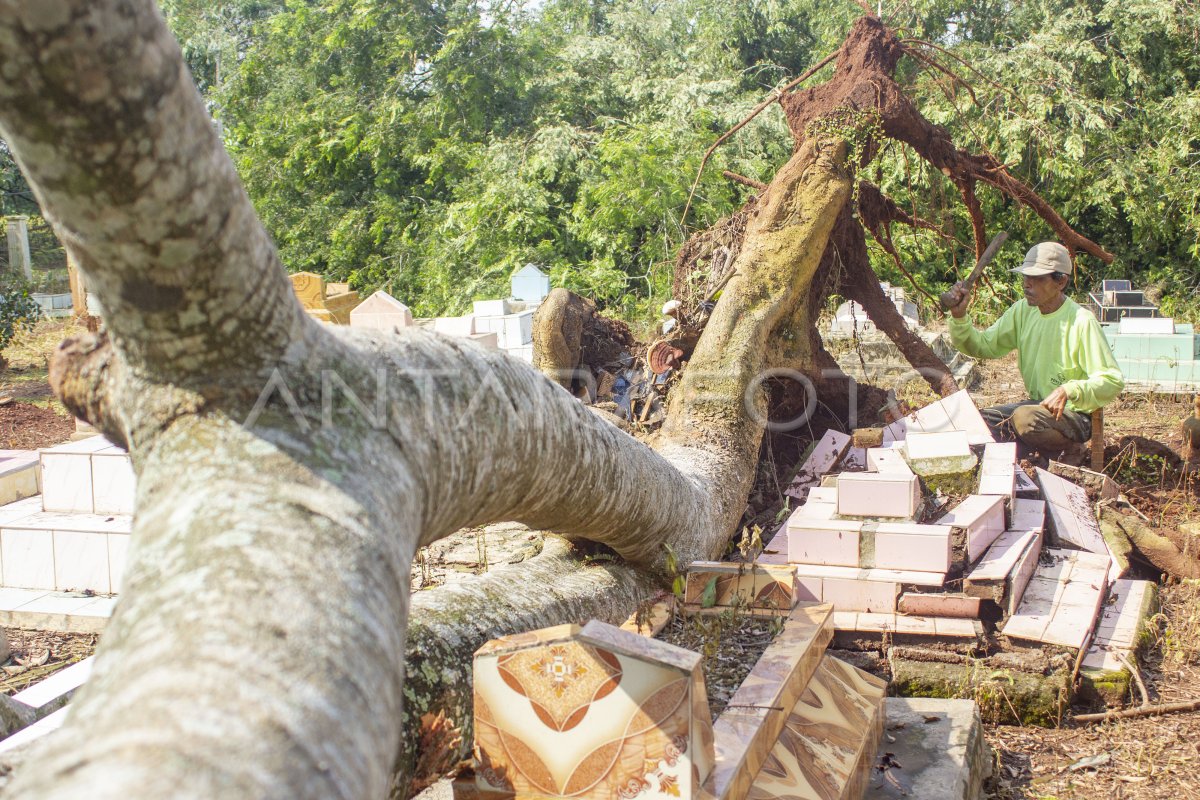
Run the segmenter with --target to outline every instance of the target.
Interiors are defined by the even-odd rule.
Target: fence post
[[[20,215],[6,217],[6,229],[9,263],[10,267],[15,270],[20,269],[23,273],[26,280],[32,281],[33,277],[27,225],[28,217]]]

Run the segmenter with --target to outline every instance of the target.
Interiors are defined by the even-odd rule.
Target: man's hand
[[[1040,405],[1053,413],[1056,419],[1061,419],[1064,410],[1065,410],[1068,399],[1067,392],[1060,386],[1055,389],[1051,394],[1041,401]]]
[[[956,318],[961,318],[965,316],[969,305],[970,293],[964,288],[962,283],[958,282],[946,292],[946,296],[951,304],[950,309],[952,315]]]

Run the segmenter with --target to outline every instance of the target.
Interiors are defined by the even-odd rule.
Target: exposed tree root
[[[1101,511],[1101,525],[1107,541],[1115,542],[1117,550],[1135,551],[1161,573],[1177,578],[1200,579],[1200,561],[1184,554],[1167,538],[1153,531],[1136,518],[1106,508]],[[1128,548],[1122,548],[1119,534],[1123,534],[1128,542]]]

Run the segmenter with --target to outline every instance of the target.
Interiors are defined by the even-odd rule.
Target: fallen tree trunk
[[[420,330],[389,334],[323,327],[303,314],[268,237],[259,224],[161,18],[151,0],[0,0],[0,127],[51,222],[107,311],[109,337],[82,337],[61,348],[51,368],[55,388],[67,407],[131,449],[138,478],[137,511],[123,591],[88,682],[75,699],[68,722],[27,762],[9,789],[12,797],[379,797],[390,789],[399,794],[451,765],[469,741],[465,670],[478,643],[500,634],[595,616],[615,621],[663,581],[668,549],[681,564],[720,554],[744,511],[766,422],[765,375],[825,361],[814,339],[813,283],[852,184],[845,137],[834,130],[807,132],[748,215],[729,281],[649,447],[595,416],[532,368],[498,353]],[[608,547],[620,562],[596,564],[565,544],[548,545],[541,556],[470,584],[408,596],[414,550],[461,528],[506,519]],[[838,61],[843,89],[857,81],[853,67],[871,36],[890,49],[895,37],[869,18],[857,25]]]

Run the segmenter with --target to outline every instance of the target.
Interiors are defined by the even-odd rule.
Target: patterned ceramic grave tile
[[[750,800],[858,800],[867,788],[876,751],[883,733],[886,682],[827,655],[802,698],[792,709],[784,728],[746,796]]]
[[[752,614],[788,615],[796,602],[795,591],[795,571],[794,567],[721,562],[698,562],[691,563],[687,569],[684,599],[684,608],[687,613],[719,613],[731,607],[736,607]]]
[[[561,626],[485,646],[476,654],[474,674],[477,785],[482,793],[526,797],[614,798],[622,793],[645,798],[690,797],[711,768],[711,754],[697,751],[706,738],[707,704],[696,703],[693,692],[704,693],[698,655],[594,620],[581,630],[573,626]],[[694,724],[695,713],[703,713],[701,724]]]
[[[786,714],[777,709],[791,708],[799,699],[818,667],[833,634],[832,609],[825,605],[795,609],[785,624],[784,629],[766,650],[732,698],[714,726],[715,748],[715,766],[703,790],[715,800],[735,800],[744,796],[750,784],[785,723]]]
[[[1038,467],[1037,480],[1045,500],[1055,542],[1064,544],[1094,553],[1104,553],[1108,552],[1086,492],[1083,488]]]

